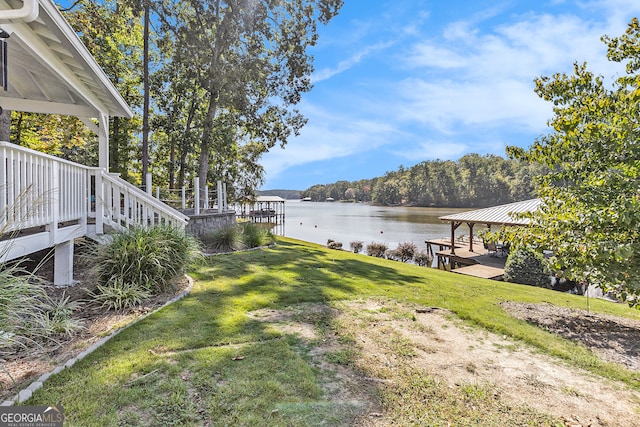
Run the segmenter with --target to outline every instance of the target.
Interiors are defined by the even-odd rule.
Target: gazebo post
[[[470,239],[469,246],[469,251],[472,252],[473,252],[473,230],[475,223],[467,223],[469,227],[470,233],[469,235]]]
[[[463,223],[459,222],[452,221],[451,224],[451,254],[455,256],[455,230]]]

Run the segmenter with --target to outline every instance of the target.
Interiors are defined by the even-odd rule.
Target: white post
[[[54,255],[54,286],[67,286],[73,284],[73,262],[74,248],[73,241],[66,241],[68,242],[61,243],[55,246]]]
[[[194,181],[194,215],[199,215],[200,213],[200,197],[199,182],[199,178],[195,176]]]
[[[227,195],[227,189],[226,182],[222,184],[223,186],[222,197],[223,195],[223,210],[228,210]]]
[[[109,170],[109,137],[108,139],[109,131],[109,118],[107,114],[100,113],[98,120],[99,120],[98,127],[99,158],[99,167],[104,170],[108,172]]]
[[[155,195],[156,199],[158,199],[159,201],[160,197],[160,193],[159,191],[160,189],[158,185],[156,188],[156,197]]]
[[[209,208],[209,194],[208,185],[205,185],[205,189],[204,196],[205,194],[204,203],[204,208],[207,209]]]
[[[58,223],[61,209],[60,184],[61,186],[60,177],[60,166],[59,162],[53,162],[51,169],[51,193],[46,196],[46,202],[50,207],[52,215],[51,220],[47,227],[49,232],[50,242],[51,246],[55,245],[57,238]],[[21,216],[20,220],[21,224],[23,220]]]
[[[182,208],[183,210],[186,209],[186,188],[183,186],[182,185],[181,192]]]
[[[222,183],[221,181],[217,181],[217,188],[218,208],[218,213],[222,213],[223,209],[223,205],[222,188]]]
[[[152,193],[152,175],[151,173],[147,173],[146,177],[145,186],[146,192],[151,195]]]
[[[104,187],[102,177],[102,171],[97,169],[95,176],[95,191],[94,200],[95,212],[96,230],[96,234],[101,235],[104,231],[103,223],[104,225],[104,212],[105,208],[104,191]]]

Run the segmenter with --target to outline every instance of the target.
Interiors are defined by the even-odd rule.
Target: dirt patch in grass
[[[333,309],[321,304],[293,306],[283,310],[263,310],[251,313],[253,317],[268,323],[287,334],[296,334],[309,345],[308,356],[321,373],[327,399],[353,403],[358,409],[353,422],[359,425],[430,425],[450,421],[455,425],[531,425],[555,425],[559,422],[567,426],[619,426],[640,425],[639,405],[640,395],[620,384],[570,366],[566,362],[538,353],[522,344],[507,337],[466,326],[451,313],[437,308],[410,307],[391,300],[367,300],[337,303]],[[509,311],[517,309],[524,310],[533,318],[532,313],[539,309],[538,320],[546,319],[553,310],[545,305],[522,307],[505,307]],[[623,363],[630,356],[626,346],[610,346],[624,352],[617,361]],[[557,315],[572,315],[563,324],[575,324],[575,313],[558,310]],[[590,341],[595,351],[603,347],[595,335]],[[633,327],[622,320],[623,329]],[[622,319],[607,318],[607,323]]]
[[[250,317],[268,324],[283,334],[296,335],[302,343],[300,350],[310,362],[319,372],[319,380],[325,393],[325,399],[345,414],[340,418],[355,420],[368,413],[378,413],[381,409],[374,395],[375,390],[369,387],[370,380],[354,369],[353,361],[355,356],[351,341],[338,331],[335,321],[340,312],[324,304],[304,303],[282,309],[262,309],[248,313]]]

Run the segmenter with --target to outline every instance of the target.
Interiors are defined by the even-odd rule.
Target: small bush
[[[384,257],[387,250],[388,249],[386,245],[382,243],[378,243],[372,242],[367,247],[367,255],[382,258]]]
[[[254,223],[248,222],[241,225],[241,237],[242,245],[246,248],[253,248],[270,245],[273,241],[273,236],[269,229]]]
[[[216,230],[209,231],[200,237],[201,240],[205,246],[219,252],[230,252],[246,248],[243,239],[242,230],[236,225],[229,225]]]
[[[363,242],[361,241],[352,241],[354,242],[350,242],[350,246],[353,252],[357,254],[358,252],[359,254],[363,247]]]
[[[536,252],[529,248],[524,247],[511,252],[507,259],[505,266],[504,280],[515,283],[531,285],[546,288],[551,288],[550,271],[547,263],[541,254]]]
[[[62,334],[70,335],[82,327],[81,322],[71,318],[72,312],[80,307],[79,303],[70,301],[68,297],[57,300],[51,298],[47,293],[44,283],[34,273],[27,270],[19,263],[0,264],[0,355],[13,353],[17,350],[23,351],[50,342],[55,335]]]
[[[413,259],[415,263],[416,264],[420,266],[431,266],[433,261],[433,256],[431,255],[426,251],[422,251],[415,254]]]
[[[399,244],[396,250],[398,261],[406,262],[413,259],[415,255],[418,250],[417,246],[412,242],[405,242]]]
[[[327,248],[331,249],[340,250],[341,250],[343,245],[342,244],[341,242],[338,242],[332,239],[328,239],[327,244]]]
[[[95,271],[97,284],[107,290],[113,283],[117,283],[116,288],[128,284],[149,290],[152,294],[165,289],[174,282],[177,277],[182,274],[188,265],[200,256],[200,248],[196,239],[177,228],[161,226],[146,228],[132,228],[122,233],[115,234],[109,243],[102,245],[97,245],[92,257],[96,266]]]
[[[45,309],[42,301],[46,301],[47,295],[42,284],[32,280],[36,277],[17,264],[5,264],[0,266],[0,354],[9,352],[17,346],[25,348],[35,343],[38,338],[46,335],[46,331],[42,327],[41,319],[45,314]]]
[[[400,254],[399,254],[397,249],[387,249],[384,254],[385,258],[390,259],[388,260],[400,261]]]
[[[52,333],[70,336],[84,327],[80,320],[72,318],[73,312],[83,309],[81,301],[72,301],[70,296],[64,293],[58,298],[51,298],[46,301],[44,305],[47,315],[45,325]]]
[[[95,293],[91,294],[96,303],[102,303],[102,306],[110,310],[119,310],[125,308],[132,308],[139,305],[145,300],[151,297],[151,292],[138,284],[127,282],[123,282],[118,279],[112,281],[105,285],[98,285]]]

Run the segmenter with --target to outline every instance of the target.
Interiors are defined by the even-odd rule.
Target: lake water
[[[359,203],[319,202],[306,202],[287,200],[285,204],[285,224],[278,234],[297,239],[326,245],[329,238],[342,243],[344,249],[349,250],[351,241],[363,241],[365,249],[370,242],[384,243],[390,248],[395,248],[399,243],[412,242],[420,249],[426,249],[425,240],[450,237],[450,225],[439,220],[440,216],[470,210],[468,209],[399,207],[382,207]]]

